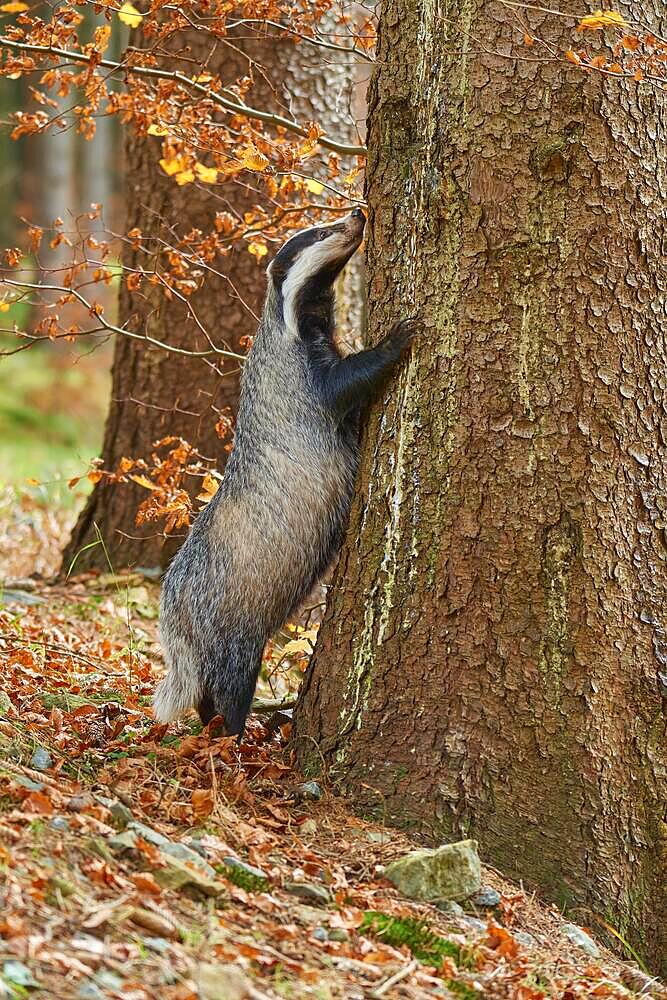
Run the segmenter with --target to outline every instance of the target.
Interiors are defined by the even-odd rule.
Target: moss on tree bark
[[[503,6],[470,0],[418,4],[389,0],[382,7],[378,64],[370,90],[368,189],[370,220],[368,250],[370,340],[375,342],[400,317],[419,313],[427,329],[420,344],[369,416],[355,500],[323,627],[298,706],[295,742],[305,767],[322,765],[363,808],[395,824],[411,826],[435,842],[468,835],[479,839],[483,858],[591,920],[591,910],[613,926],[661,972],[667,972],[666,678],[667,664],[666,334],[664,94],[556,62],[508,58],[516,33]],[[561,50],[571,46],[573,24],[533,10],[535,33]],[[642,20],[660,28],[656,3],[642,5]]]

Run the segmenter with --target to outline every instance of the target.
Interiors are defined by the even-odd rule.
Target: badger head
[[[286,327],[296,337],[303,331],[304,323],[317,317],[326,320],[333,306],[333,284],[345,265],[361,243],[365,224],[365,217],[361,209],[355,209],[349,215],[334,223],[312,227],[297,234],[285,243],[268,268],[269,282],[280,302]]]

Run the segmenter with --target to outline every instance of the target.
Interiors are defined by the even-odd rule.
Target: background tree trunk
[[[414,826],[436,842],[469,835],[480,839],[483,858],[583,915],[600,914],[663,973],[667,971],[667,827],[666,820],[667,566],[665,227],[665,96],[655,90],[580,72],[564,63],[504,58],[518,32],[508,27],[506,9],[487,3],[436,5],[389,0],[383,4],[377,70],[369,92],[369,324],[372,343],[403,315],[421,314],[427,331],[401,373],[371,412],[356,497],[323,628],[297,710],[296,743],[306,768],[325,766],[362,807],[396,825]],[[534,12],[533,31],[561,51],[572,46],[573,23]],[[657,3],[642,4],[641,18],[658,32]]]
[[[102,452],[105,469],[114,469],[122,456],[149,457],[152,443],[170,433],[182,436],[208,457],[216,458],[221,469],[226,455],[214,428],[219,410],[237,411],[240,369],[236,362],[226,363],[224,377],[201,359],[184,357],[125,338],[117,338],[112,373],[112,393]],[[306,120],[316,120],[337,136],[355,131],[348,111],[353,80],[351,64],[307,44],[296,45],[286,37],[239,41],[238,46],[267,73],[257,73],[251,99],[261,106],[286,108]],[[106,549],[114,565],[166,566],[183,537],[165,538],[153,525],[135,528],[135,512],[147,493],[135,484],[120,486],[97,484],[78,520],[62,560],[65,573],[76,556],[76,568],[108,568]],[[129,131],[126,144],[127,231],[136,226],[146,233],[155,230],[157,220],[210,230],[216,209],[224,207],[208,193],[191,186],[180,188],[158,168],[159,139],[141,139]],[[209,274],[202,289],[190,300],[201,322],[217,344],[239,353],[241,338],[254,334],[265,291],[264,270],[245,249],[234,252],[222,266],[226,277]],[[148,319],[151,335],[172,345],[197,351],[208,348],[204,336],[196,336],[183,304],[131,293],[123,284],[120,297],[120,324],[132,316],[134,328],[143,328]],[[242,53],[220,44],[207,69],[232,81],[248,73],[249,62]],[[217,189],[239,213],[257,201],[257,195],[240,185]],[[189,45],[191,56],[203,62],[208,54],[200,34],[184,32],[178,42]],[[144,263],[128,248],[123,262],[129,266]],[[85,547],[98,538],[98,530],[106,545]]]

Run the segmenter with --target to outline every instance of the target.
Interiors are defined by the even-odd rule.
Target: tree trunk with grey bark
[[[239,362],[226,362],[223,375],[205,360],[174,354],[129,338],[117,338],[112,373],[112,393],[102,452],[105,469],[114,469],[122,457],[149,458],[153,443],[166,435],[179,434],[222,469],[226,455],[214,428],[220,410],[236,413],[239,391]],[[348,95],[353,82],[350,64],[306,44],[296,46],[288,37],[258,38],[238,42],[237,48],[220,44],[206,66],[231,81],[248,74],[248,56],[260,67],[252,93],[255,103],[318,122],[339,137],[352,132]],[[96,486],[78,520],[62,559],[64,573],[76,557],[76,568],[108,568],[107,552],[114,566],[166,566],[184,536],[166,538],[153,524],[135,528],[135,514],[147,491],[135,484],[109,485],[102,481]],[[160,139],[127,134],[126,147],[127,231],[136,226],[145,233],[156,230],[156,219],[180,226],[184,232],[194,227],[209,231],[221,202],[192,186],[179,188],[158,169]],[[242,339],[255,331],[265,291],[264,269],[245,249],[236,251],[219,266],[224,275],[208,274],[204,285],[191,299],[192,308],[215,343],[238,353]],[[148,322],[151,336],[188,351],[207,350],[206,337],[195,333],[183,303],[131,292],[123,285],[120,300],[120,325],[130,319],[133,329],[143,329]],[[239,185],[218,189],[238,213],[251,208],[258,196]],[[178,42],[188,45],[192,59],[204,61],[208,55],[199,33],[180,34]],[[125,252],[124,263],[130,267],[146,265],[130,247]],[[89,545],[102,537],[105,545]]]
[[[598,914],[639,950],[655,971],[667,972],[667,744],[665,722],[667,687],[667,317],[665,307],[665,95],[553,61],[511,59],[507,8],[486,3],[418,5],[389,0],[382,7],[378,65],[369,93],[369,334],[374,343],[401,317],[417,313],[425,320],[425,336],[369,417],[355,500],[323,627],[298,706],[295,743],[307,769],[322,765],[364,810],[437,841],[478,837],[484,859],[539,890],[599,930],[590,914]],[[572,45],[572,23],[533,10],[533,32],[563,51]],[[657,4],[648,1],[640,15],[658,33]]]

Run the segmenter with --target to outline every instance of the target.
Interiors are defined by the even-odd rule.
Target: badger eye
[[[328,230],[323,230],[319,233],[318,238],[319,241],[326,239],[330,234]]]

